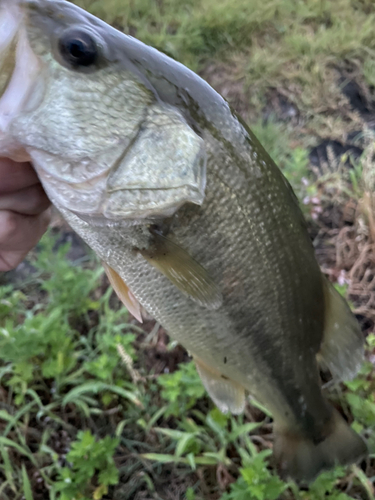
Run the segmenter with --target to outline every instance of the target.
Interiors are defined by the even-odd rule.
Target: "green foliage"
[[[163,480],[180,482],[177,489],[185,494],[187,500],[201,500],[200,490],[206,476],[214,478],[214,497],[223,500],[322,500],[372,499],[373,479],[354,466],[349,472],[341,468],[322,475],[306,491],[278,479],[268,461],[272,439],[264,444],[270,420],[258,404],[255,421],[221,414],[208,399],[193,364],[181,364],[176,372],[155,377],[147,373],[142,356],[137,357],[135,347],[139,330],[128,322],[128,312],[114,300],[110,290],[103,292],[103,273],[94,255],[80,263],[68,262],[68,245],[56,247],[56,239],[49,235],[43,241],[33,263],[35,270],[27,284],[0,287],[0,498],[6,500],[42,498],[53,500],[94,500],[106,497],[128,500],[137,497],[159,499],[158,487]],[[79,4],[111,23],[197,70],[204,69],[206,61],[215,66],[215,74],[226,73],[223,84],[230,99],[236,100],[238,88],[246,112],[249,104],[256,135],[291,183],[300,199],[313,192],[315,186],[305,186],[308,175],[308,145],[312,144],[311,130],[319,136],[341,138],[359,124],[337,86],[340,71],[354,66],[359,80],[373,86],[375,81],[373,24],[375,20],[375,9],[372,0],[184,0],[104,0],[76,0]],[[367,362],[356,379],[330,393],[352,419],[353,429],[368,435],[371,454],[375,455],[375,388],[373,366]],[[265,121],[257,119],[268,99],[270,89],[292,103],[298,114],[290,123],[282,123],[274,116]],[[354,193],[361,195],[363,173],[359,165],[349,173]],[[119,355],[119,346],[130,359],[131,367],[125,366]],[[369,335],[369,353],[373,355],[375,344],[374,336]],[[132,378],[133,361],[141,376]],[[229,480],[219,484],[220,473]]]
[[[195,66],[200,59],[218,54],[228,49],[233,49],[240,45],[251,44],[252,35],[261,27],[267,26],[275,14],[277,7],[269,2],[265,4],[259,0],[248,1],[244,0],[237,0],[235,5],[229,0],[221,0],[217,2],[210,0],[190,0],[186,3],[179,0],[165,0],[159,3],[148,0],[124,3],[119,0],[110,0],[105,3],[95,0],[78,0],[77,3],[108,22],[114,22],[126,32],[136,32],[138,38],[188,65]]]
[[[345,476],[345,469],[341,467],[337,467],[335,470],[327,472],[322,473],[310,486],[308,493],[307,492],[302,495],[304,499],[309,500],[320,500],[327,497],[331,500],[347,500],[351,498],[343,492],[335,490],[335,485],[337,484],[338,480]]]
[[[355,418],[355,423],[357,430],[361,430],[365,426],[369,427],[375,433],[375,373],[373,363],[366,361],[362,366],[357,375],[353,380],[345,382],[347,390],[345,393],[345,399],[349,406]],[[369,334],[366,339],[367,343],[367,350],[372,357],[375,347],[375,334]]]
[[[0,288],[0,321],[5,320],[8,316],[16,317],[21,314],[24,310],[22,306],[26,300],[26,296],[22,292],[18,290],[14,290],[12,286],[4,286]]]
[[[244,82],[244,94],[260,113],[268,89],[281,89],[283,97],[294,103],[303,116],[309,130],[321,136],[333,135],[339,139],[353,124],[349,123],[350,110],[337,85],[339,75],[337,69],[344,71],[350,66],[357,67],[363,62],[363,75],[359,74],[358,78],[372,85],[374,80],[373,53],[375,46],[373,31],[375,12],[361,3],[350,0],[309,0],[305,1],[285,0],[281,1],[269,0],[159,0],[142,0],[126,2],[119,0],[74,0],[77,4],[144,42],[166,53],[196,71],[202,68],[207,61],[217,61],[219,74],[226,65],[228,87],[237,86],[240,81]]]
[[[70,325],[61,318],[60,310],[56,309],[49,314],[40,313],[33,316],[28,314],[25,319],[23,324],[15,324],[9,317],[0,333],[0,349],[4,363],[12,363],[13,369],[13,376],[6,381],[5,385],[11,387],[17,395],[15,399],[16,404],[22,403],[29,384],[41,377],[54,379],[58,385],[63,376],[67,374],[75,366],[78,354],[75,350],[77,343],[72,339]]]
[[[252,130],[264,148],[270,156],[280,168],[285,168],[286,165],[291,153],[290,143],[291,139],[289,127],[283,123],[277,121],[276,117],[272,116],[267,120],[259,120],[251,126]]]
[[[271,474],[264,459],[271,454],[269,451],[264,451],[249,460],[245,467],[240,469],[241,475],[237,482],[231,485],[230,492],[222,496],[220,500],[277,500],[288,486],[277,477]]]
[[[365,81],[370,87],[374,87],[375,85],[375,61],[372,59],[367,59],[364,61],[363,68],[363,74]]]
[[[261,120],[252,125],[252,130],[264,148],[277,165],[291,184],[301,202],[307,193],[308,178],[310,177],[308,152],[305,148],[299,147],[291,148],[292,139],[290,126],[277,121],[275,117],[271,117],[267,121]]]
[[[121,346],[125,351],[133,360],[136,358],[134,349],[132,345],[136,337],[136,335],[130,333],[124,334],[112,332],[102,333],[100,326],[97,335],[97,344],[98,350],[101,354],[95,356],[92,360],[87,362],[85,366],[87,371],[96,378],[112,383],[116,379],[117,369],[119,367],[118,358],[118,346]]]
[[[113,495],[114,488],[136,476],[135,488],[146,488],[151,498],[162,467],[177,466],[175,474],[188,477],[203,470],[220,470],[233,475],[234,481],[226,490],[218,490],[222,500],[263,500],[281,498],[291,490],[292,485],[281,481],[269,467],[268,459],[270,451],[260,449],[255,438],[266,421],[249,422],[243,416],[235,417],[222,414],[208,399],[193,363],[181,364],[174,373],[159,375],[155,381],[146,379],[132,380],[119,355],[119,348],[126,353],[130,363],[137,363],[134,328],[127,323],[128,313],[111,302],[111,289],[99,296],[95,293],[103,275],[89,264],[85,269],[65,276],[67,247],[50,253],[47,260],[47,249],[54,249],[55,239],[47,236],[41,246],[42,253],[35,261],[35,285],[41,290],[43,301],[39,302],[34,290],[30,295],[7,286],[0,289],[0,303],[3,313],[0,317],[0,378],[12,404],[0,410],[0,418],[4,425],[0,439],[0,475],[3,479],[2,489],[7,492],[3,499],[31,499],[35,488],[34,475],[29,473],[29,467],[36,469],[47,486],[50,500],[97,500]],[[357,379],[348,383],[345,400],[357,420],[353,424],[358,430],[371,428],[373,382],[368,364]],[[349,498],[335,486],[345,472],[340,469],[324,480],[322,475],[306,494],[296,491],[294,499],[317,500],[323,496],[331,500],[342,500]],[[55,447],[56,432],[66,428],[69,436],[63,456]],[[131,450],[130,465],[117,469],[115,460],[117,454],[125,454],[124,450]],[[187,488],[186,498],[200,498],[198,486]],[[133,470],[145,470],[145,458],[155,472],[134,476]],[[38,436],[38,447],[28,437],[30,422]],[[85,291],[86,297],[77,305],[78,290]],[[358,481],[366,490],[366,483],[358,471]],[[94,436],[98,429],[103,429],[103,440]],[[58,291],[54,290],[50,282],[57,286],[56,275],[60,276]],[[370,350],[375,341],[369,336]],[[77,290],[70,296],[67,289]]]
[[[115,450],[119,443],[119,439],[107,436],[100,440],[96,440],[89,429],[86,431],[80,431],[77,436],[78,439],[71,445],[71,449],[67,455],[67,460],[70,466],[62,468],[59,474],[59,480],[54,486],[54,490],[61,493],[60,500],[99,500],[108,493],[108,486],[117,484],[119,476],[113,457]]]
[[[194,406],[199,398],[203,397],[205,390],[200,379],[195,367],[194,363],[180,365],[179,370],[178,370],[171,374],[164,374],[158,377],[158,383],[162,386],[161,394],[162,398],[166,400],[169,404],[165,414],[168,416],[172,415],[177,417]]]
[[[370,428],[375,432],[375,375],[372,363],[366,362],[362,367],[357,377],[353,380],[345,383],[348,390],[345,394],[345,400],[349,406],[352,413],[355,419],[355,424],[356,430],[361,430],[365,427]]]
[[[180,56],[189,52],[197,57],[218,52],[223,45],[227,48],[250,45],[254,35],[267,33],[269,42],[274,44],[284,38],[286,42],[285,52],[306,57],[312,57],[327,53],[336,53],[342,56],[350,54],[361,48],[363,43],[373,46],[370,29],[373,16],[360,8],[354,10],[349,0],[296,2],[289,0],[278,2],[271,0],[258,0],[229,2],[229,0],[189,0],[185,2],[178,0],[166,0],[156,3],[151,0],[143,0],[125,3],[120,0],[107,0],[105,4],[99,0],[78,0],[74,2],[107,21],[123,28],[127,31],[136,30],[137,36],[146,42],[163,48],[172,45]],[[355,29],[362,23],[362,33]]]
[[[64,417],[67,412],[74,414],[79,426],[85,426],[85,418],[101,414],[115,404],[133,405],[140,409],[139,391],[130,381],[117,349],[121,348],[132,359],[136,359],[133,343],[135,338],[127,321],[128,313],[124,308],[110,307],[111,289],[98,296],[96,292],[104,272],[96,266],[90,265],[73,267],[67,258],[69,244],[56,249],[56,239],[50,234],[44,237],[40,245],[40,250],[33,262],[36,271],[28,281],[25,290],[16,291],[9,285],[0,288],[0,378],[3,390],[8,396],[6,405],[1,407],[0,422],[5,422],[0,442],[0,478],[5,478],[0,488],[0,497],[8,500],[7,492],[10,488],[19,500],[18,491],[28,500],[32,497],[34,476],[28,474],[24,467],[17,469],[9,457],[9,450],[30,462],[49,486],[51,500],[60,499],[101,499],[107,492],[109,487],[118,482],[118,472],[112,458],[119,443],[118,439],[105,438],[96,442],[90,431],[78,434],[78,441],[71,446],[67,456],[68,466],[61,470],[59,454],[55,451],[52,437],[60,428],[69,430],[69,440],[76,437],[76,431]],[[31,420],[38,430],[34,429],[40,440],[38,449],[29,443],[27,431]],[[46,418],[51,424],[44,427],[40,420]]]
[[[55,249],[56,241],[54,238],[44,238],[42,242],[34,264],[39,272],[41,289],[47,293],[48,300],[47,311],[55,310],[57,305],[62,314],[70,313],[68,314],[77,318],[86,314],[88,310],[97,310],[99,306],[99,302],[92,299],[91,292],[98,286],[99,278],[103,273],[103,269],[98,265],[95,270],[86,268],[79,265],[75,267],[66,257],[70,245],[66,244],[62,245]]]
[[[23,464],[22,469],[23,484],[25,500],[33,500],[33,496],[31,488],[31,485],[28,476],[25,466]]]

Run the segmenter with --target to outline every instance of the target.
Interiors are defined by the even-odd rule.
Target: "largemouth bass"
[[[142,305],[192,354],[204,385],[218,408],[238,414],[244,410],[246,392],[254,394],[274,415],[275,437],[274,451],[280,471],[297,479],[310,480],[326,467],[354,462],[366,454],[366,445],[322,395],[317,361],[322,361],[337,378],[349,378],[357,372],[363,357],[363,341],[358,325],[344,300],[321,274],[297,199],[285,178],[251,132],[226,103],[206,82],[182,65],[133,38],[123,34],[65,0],[0,0],[0,155],[17,160],[31,160],[50,199],[72,227],[99,256],[117,293],[133,314],[140,319]]]

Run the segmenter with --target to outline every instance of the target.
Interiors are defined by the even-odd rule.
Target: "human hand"
[[[37,243],[46,230],[50,219],[49,201],[32,166],[28,163],[17,163],[8,159],[0,158],[0,272],[8,271],[14,268],[24,259],[27,254]]]

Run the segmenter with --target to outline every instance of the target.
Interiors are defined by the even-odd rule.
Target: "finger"
[[[11,193],[0,195],[0,210],[12,211],[20,214],[29,215],[37,215],[45,211],[50,206],[50,202],[40,184],[36,184],[36,185]]]
[[[14,191],[18,191],[25,188],[39,183],[38,177],[30,163],[18,163],[6,158],[0,158],[0,194],[8,193]]]
[[[28,251],[0,251],[0,272],[8,272],[14,269],[24,260],[27,255]]]
[[[8,271],[16,267],[24,259],[27,254],[37,243],[46,230],[50,220],[50,209],[37,216],[23,215],[8,211],[0,211],[0,272]]]

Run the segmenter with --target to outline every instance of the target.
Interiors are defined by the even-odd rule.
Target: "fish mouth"
[[[22,146],[18,144],[9,134],[9,126],[14,119],[25,107],[29,100],[40,70],[40,63],[30,47],[24,22],[25,13],[21,7],[9,1],[2,4],[0,0],[0,156],[10,158],[16,161],[24,161],[30,158]]]
[[[16,62],[18,38],[22,15],[20,9],[9,3],[6,4],[0,7],[0,99],[3,97],[9,85],[16,66]]]
[[[16,60],[16,47],[17,43],[16,36],[18,29],[18,25],[14,15],[11,14],[8,9],[2,8],[0,11],[0,99],[4,94],[8,86],[15,68]]]

